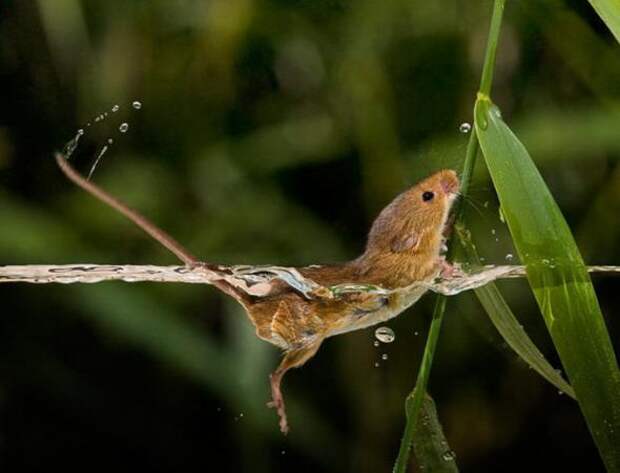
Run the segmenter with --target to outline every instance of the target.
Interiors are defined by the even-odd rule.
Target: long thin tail
[[[68,162],[64,155],[56,152],[55,158],[58,165],[64,174],[73,182],[87,192],[127,217],[150,236],[174,254],[188,266],[204,265],[212,270],[218,271],[214,265],[200,262],[186,249],[172,237],[138,212],[134,210],[79,174]],[[238,301],[242,306],[246,307],[252,303],[252,297],[223,280],[215,280],[211,284]]]
[[[66,158],[60,153],[56,153],[55,158],[58,165],[64,174],[74,183],[98,199],[124,215],[153,238],[174,254],[187,265],[193,265],[198,263],[197,259],[177,241],[164,231],[159,228],[152,222],[111,195],[93,183],[87,180],[82,176],[71,166]]]

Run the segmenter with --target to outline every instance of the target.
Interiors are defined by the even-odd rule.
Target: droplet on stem
[[[129,124],[125,122],[119,126],[119,131],[122,133],[128,132],[127,131],[129,127]]]
[[[442,459],[445,461],[453,461],[455,460],[456,456],[455,452],[451,450],[448,450],[442,454]]]
[[[141,109],[142,105],[142,103],[138,101],[133,101],[132,103],[132,107],[137,110]]]

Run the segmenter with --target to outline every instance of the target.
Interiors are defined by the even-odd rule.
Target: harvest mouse
[[[446,224],[451,207],[459,191],[459,182],[456,172],[442,169],[399,195],[381,211],[371,227],[364,253],[352,261],[330,265],[315,265],[296,268],[302,276],[325,287],[346,283],[367,284],[386,289],[397,289],[432,280],[443,270],[449,267],[441,255]],[[276,281],[267,293],[259,296],[250,294],[221,279],[211,283],[242,305],[256,329],[257,336],[281,348],[285,356],[276,370],[270,375],[272,400],[269,405],[278,411],[281,432],[287,433],[289,429],[281,387],[283,376],[289,369],[301,366],[317,352],[323,340],[328,337],[368,327],[394,317],[417,301],[427,289],[422,286],[412,291],[399,291],[380,293],[345,293],[333,298],[309,298],[285,281]],[[201,263],[171,237],[144,217],[77,173],[62,154],[56,154],[56,161],[67,177],[79,186],[126,216],[192,268],[203,265],[214,271],[227,271],[225,266]]]

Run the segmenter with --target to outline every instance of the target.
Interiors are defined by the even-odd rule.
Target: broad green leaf
[[[527,334],[512,312],[495,283],[491,283],[474,290],[476,295],[498,331],[509,346],[533,369],[562,392],[575,399],[575,394],[572,388],[564,379],[559,372],[552,367]],[[471,264],[482,266],[478,254],[467,231],[457,226],[458,236],[467,261]]]
[[[620,2],[617,0],[589,0],[590,3],[608,27],[619,42],[620,42]]]
[[[502,210],[521,259],[526,265],[528,279],[585,418],[608,471],[620,473],[620,373],[614,352],[592,284],[571,232],[560,210],[525,148],[503,121],[499,109],[493,105],[488,97],[481,95],[476,102],[475,113],[476,132],[501,205]]]

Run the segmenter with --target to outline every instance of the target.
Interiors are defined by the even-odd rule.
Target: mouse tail
[[[67,178],[84,190],[125,216],[171,252],[187,265],[196,265],[198,261],[191,253],[167,233],[158,227],[148,219],[99,187],[79,174],[69,163],[67,159],[60,153],[56,153],[55,158],[58,165]]]

